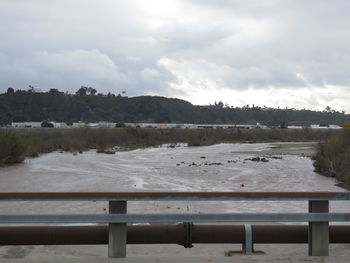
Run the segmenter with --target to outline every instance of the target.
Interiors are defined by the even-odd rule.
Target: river
[[[27,160],[21,164],[0,169],[0,191],[4,192],[51,191],[346,191],[335,185],[337,180],[319,175],[313,172],[312,160],[300,154],[310,154],[313,150],[314,144],[308,143],[257,143],[255,144],[220,144],[204,147],[187,147],[181,144],[176,147],[163,146],[119,152],[115,154],[99,154],[92,150],[79,154],[60,152],[55,152],[44,154],[37,158]],[[234,212],[307,212],[307,202],[303,201],[284,202],[238,201],[236,202],[170,202],[128,202],[128,212],[167,212],[171,213]],[[38,202],[2,202],[0,205],[1,213],[15,214],[20,213],[107,213],[107,202]],[[334,212],[339,211],[343,212],[350,209],[350,202],[334,201],[330,203],[330,210]],[[263,162],[248,160],[255,157],[265,158]]]

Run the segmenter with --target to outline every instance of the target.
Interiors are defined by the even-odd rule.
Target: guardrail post
[[[308,238],[309,252],[309,256],[329,256],[329,222],[309,222]],[[309,200],[309,213],[329,213],[329,200]]]
[[[126,257],[127,230],[127,224],[125,223],[109,223],[109,230],[108,253],[108,257],[113,258],[122,258]],[[127,213],[127,201],[109,201],[109,213],[112,214],[123,214]]]
[[[248,254],[253,254],[254,250],[253,244],[252,233],[252,228],[251,224],[244,224],[245,232],[245,241],[242,245],[242,249],[243,253]]]

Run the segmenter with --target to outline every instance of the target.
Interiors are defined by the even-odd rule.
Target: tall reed
[[[327,176],[334,177],[338,179],[344,187],[350,188],[350,123],[345,123],[342,130],[339,131],[333,136],[324,143],[320,144],[319,145],[317,154],[316,154],[314,163],[315,171]]]

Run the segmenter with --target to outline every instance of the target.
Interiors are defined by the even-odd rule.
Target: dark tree
[[[83,96],[87,94],[87,87],[81,86],[81,87],[76,93],[76,95]]]
[[[31,85],[27,86],[29,87],[28,92],[33,92],[34,88],[35,87]]]
[[[11,87],[10,86],[7,90],[7,94],[13,94],[15,92],[13,88]]]
[[[58,89],[55,89],[53,88],[49,90],[49,93],[52,94],[59,94],[60,93]]]
[[[280,126],[281,129],[285,129],[289,127],[288,126],[287,122],[282,122]]]
[[[87,92],[91,95],[95,95],[97,92],[97,90],[91,87],[89,87],[88,89],[87,87]]]

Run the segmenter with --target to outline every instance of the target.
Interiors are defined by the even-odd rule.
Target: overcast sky
[[[44,0],[0,0],[0,92],[4,92],[9,87],[16,89],[28,89],[28,85],[38,86],[43,90],[54,88],[64,91],[74,92],[81,86],[91,86],[103,93],[111,92],[116,94],[126,91],[127,96],[154,95],[182,98],[196,104],[207,104],[221,101],[235,106],[250,105],[303,108],[322,110],[327,106],[350,113],[350,1],[332,0],[221,0],[73,0],[48,1]]]

